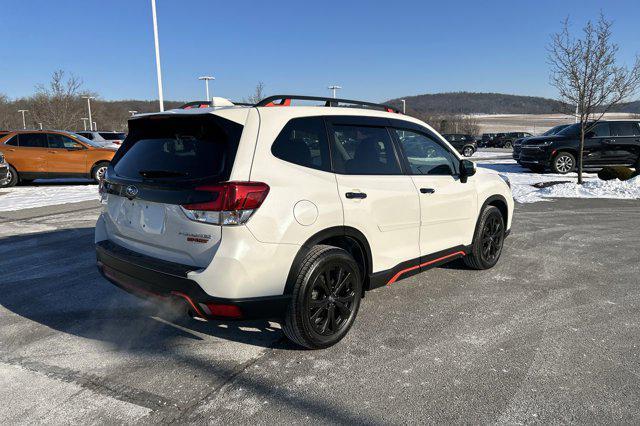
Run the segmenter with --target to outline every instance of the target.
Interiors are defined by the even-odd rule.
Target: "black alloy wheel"
[[[495,263],[499,257],[501,252],[504,240],[504,231],[503,222],[501,216],[496,215],[492,215],[487,218],[484,224],[481,235],[481,259],[487,263]]]

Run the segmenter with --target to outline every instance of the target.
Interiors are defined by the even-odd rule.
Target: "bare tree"
[[[35,122],[43,123],[44,127],[56,129],[70,129],[77,128],[84,111],[81,96],[82,81],[73,75],[65,79],[65,71],[59,70],[53,73],[52,78],[48,86],[42,85],[36,86],[36,92],[34,96],[29,99],[31,106],[31,112]]]
[[[584,140],[586,136],[608,111],[634,94],[640,86],[640,57],[636,57],[635,64],[631,69],[617,65],[616,58],[619,48],[611,39],[612,22],[606,20],[602,13],[595,24],[589,21],[583,29],[582,39],[570,35],[568,18],[563,22],[561,31],[553,35],[548,50],[548,61],[551,67],[550,82],[558,90],[560,100],[577,106],[577,114],[580,125],[580,141],[577,161],[578,171],[578,183],[582,184]]]
[[[258,82],[255,88],[254,93],[249,96],[246,100],[249,103],[255,104],[257,103],[265,97],[263,91],[264,93],[264,83],[260,81],[261,82]]]

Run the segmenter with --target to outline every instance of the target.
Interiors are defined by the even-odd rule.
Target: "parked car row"
[[[471,157],[477,150],[477,144],[475,139],[473,136],[466,134],[442,134],[443,137],[461,154],[466,157]]]
[[[489,148],[512,148],[514,143],[516,140],[533,136],[531,133],[525,132],[509,132],[505,133],[486,133],[482,134],[479,142],[479,146]]]
[[[62,131],[21,130],[8,132],[0,135],[0,152],[6,165],[6,173],[0,165],[0,187],[10,187],[20,183],[27,183],[39,178],[63,178],[76,177],[89,178],[98,181],[102,178],[107,167],[116,152],[118,145],[95,142],[74,133]]]

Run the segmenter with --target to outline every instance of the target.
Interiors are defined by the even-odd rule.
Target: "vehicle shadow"
[[[20,186],[28,186],[41,187],[54,186],[91,185],[97,185],[97,183],[90,179],[38,179],[31,182],[25,183],[21,183]]]
[[[3,278],[0,288],[0,304],[13,313],[66,333],[107,342],[118,348],[137,346],[163,346],[166,342],[177,338],[202,339],[201,334],[247,344],[268,347],[294,348],[283,341],[281,331],[266,321],[217,321],[203,322],[189,317],[174,304],[153,303],[129,294],[111,284],[100,275],[95,266],[95,254],[93,246],[93,227],[31,234],[0,239],[0,268]],[[4,256],[9,252],[26,254],[23,256]]]

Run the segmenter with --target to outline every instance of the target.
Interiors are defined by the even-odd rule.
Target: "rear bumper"
[[[187,274],[199,268],[160,260],[131,251],[108,240],[96,243],[97,266],[102,275],[113,284],[130,293],[143,298],[158,300],[182,300],[193,315],[208,319],[271,319],[278,320],[284,317],[290,299],[289,295],[235,299],[229,299],[210,296],[194,281],[188,278]],[[215,314],[215,312],[230,312],[239,314],[232,316]]]

